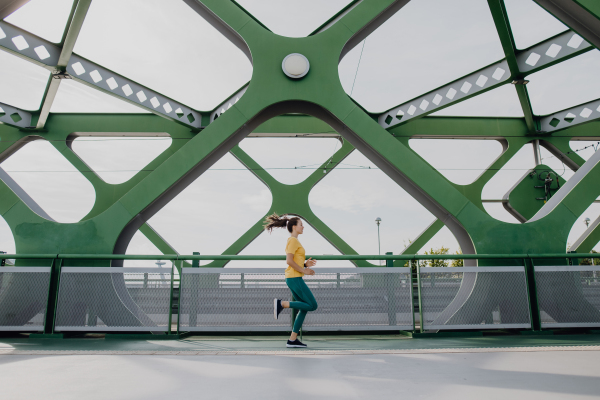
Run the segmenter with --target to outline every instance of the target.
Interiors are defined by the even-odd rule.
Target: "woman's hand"
[[[304,274],[309,275],[315,275],[315,271],[310,268],[309,269],[308,267],[304,269]]]
[[[307,267],[312,267],[316,265],[317,261],[312,259],[313,258],[308,258],[310,259],[305,262],[305,263]]]

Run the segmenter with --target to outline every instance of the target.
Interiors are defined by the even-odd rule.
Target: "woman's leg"
[[[293,301],[289,302],[289,307],[300,310],[294,323],[293,329],[293,333],[298,334],[300,329],[301,328],[307,312],[316,310],[318,305],[312,293],[302,278],[287,278],[286,282],[297,301]]]

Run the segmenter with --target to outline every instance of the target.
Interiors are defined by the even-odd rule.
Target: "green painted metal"
[[[595,16],[596,18],[600,19],[600,3],[594,0],[573,0],[574,2],[578,4],[591,14]]]
[[[542,207],[547,202],[541,199],[545,197],[545,189],[538,186],[544,186],[544,180],[547,174],[553,179],[550,189],[550,195],[554,194],[560,187],[564,185],[566,181],[557,173],[547,166],[542,164],[532,169],[530,173],[521,180],[511,192],[509,196],[508,202],[511,207],[527,220],[531,219]]]
[[[48,287],[48,292],[46,309],[44,317],[44,334],[54,334],[54,323],[56,312],[56,307],[58,296],[58,290],[60,282],[60,270],[62,263],[62,259],[53,259],[51,265],[51,274]]]
[[[48,320],[51,320],[51,324],[49,328],[45,324],[45,333],[51,334],[55,334],[54,330],[58,304],[59,289],[60,287],[61,270],[64,261],[62,259],[58,259],[53,263],[52,274],[53,275],[51,279],[49,293],[48,306],[47,308],[48,312],[52,312],[52,315],[47,315]]]
[[[422,334],[424,330],[423,326],[424,326],[423,308],[422,301],[422,287],[421,282],[420,263],[421,262],[417,261],[416,270],[417,268],[417,282],[418,294],[419,316],[419,330]]]
[[[443,222],[438,219],[428,226],[425,231],[424,231],[413,241],[406,248],[401,254],[415,254],[422,249],[425,244],[439,232],[444,225]]]
[[[174,276],[175,264],[173,261],[172,265],[171,274],[170,287],[169,304],[168,323],[168,327],[167,334],[171,335],[172,327],[172,318],[173,300],[173,296]]]
[[[389,10],[399,8],[406,2],[391,0],[366,0],[354,3],[333,18],[328,29],[303,38],[290,38],[274,34],[234,2],[219,0],[187,0],[208,10],[248,47],[253,66],[253,74],[247,90],[238,102],[199,132],[156,115],[49,114],[43,131],[20,130],[8,125],[0,125],[0,160],[5,159],[30,140],[48,140],[95,187],[96,200],[92,210],[79,223],[63,224],[46,220],[33,212],[4,182],[0,182],[0,213],[11,228],[19,255],[45,255],[49,258],[61,258],[65,265],[110,265],[111,260],[129,259],[121,254],[135,231],[140,230],[166,255],[143,258],[150,260],[214,260],[206,267],[222,267],[231,259],[266,259],[258,256],[235,256],[262,232],[262,218],[241,235],[221,256],[181,256],[145,222],[189,183],[229,151],[269,188],[274,197],[269,212],[300,215],[344,255],[340,256],[318,256],[319,259],[348,259],[360,267],[373,266],[367,260],[401,260],[422,259],[414,254],[445,224],[458,236],[464,251],[480,254],[444,258],[478,259],[480,265],[518,264],[517,259],[528,258],[528,254],[555,254],[545,258],[566,264],[565,251],[569,232],[577,219],[600,194],[600,166],[595,165],[563,199],[541,219],[523,224],[509,224],[494,219],[485,211],[481,197],[483,188],[520,148],[536,140],[562,156],[573,170],[584,164],[583,160],[568,148],[572,138],[597,138],[600,122],[595,121],[548,134],[538,132],[525,86],[515,85],[524,110],[525,118],[477,118],[425,117],[385,130],[366,111],[344,92],[338,74],[339,59],[368,31],[388,17]],[[312,212],[308,200],[311,189],[356,148],[424,204],[436,217],[436,221],[396,259],[360,255]],[[133,134],[140,132],[170,136],[174,139],[171,146],[128,181],[118,185],[106,184],[70,148],[75,132]],[[344,145],[303,182],[296,185],[284,185],[276,180],[237,145],[246,135],[302,136],[339,135]],[[468,185],[457,185],[447,180],[408,146],[408,139],[415,138],[442,138],[494,139],[503,143],[504,151],[476,181]],[[517,65],[514,42],[502,0],[488,0],[489,6],[514,80],[524,78]],[[281,60],[290,53],[301,53],[310,60],[311,71],[301,80],[291,80],[281,71]],[[43,257],[31,256],[28,263],[43,262]],[[598,236],[594,234],[583,248],[587,249]],[[271,256],[273,260],[283,260],[285,256]]]
[[[412,269],[409,275],[409,280],[408,282],[410,286],[410,290],[411,308],[410,308],[412,315],[412,333],[416,333],[416,327],[414,301],[414,283]]]
[[[313,136],[323,134],[332,134],[337,135],[337,132],[331,128],[328,124],[323,121],[308,115],[280,115],[266,121],[256,128],[254,132],[258,135],[263,134],[275,134],[279,133],[288,134],[294,134],[294,136]]]
[[[532,331],[541,331],[541,317],[540,310],[537,293],[537,288],[534,269],[534,263],[532,259],[524,259],[525,272],[526,276],[530,311],[532,327]]]
[[[594,247],[600,242],[600,224],[588,235],[574,251],[578,253],[587,253],[591,252]]]

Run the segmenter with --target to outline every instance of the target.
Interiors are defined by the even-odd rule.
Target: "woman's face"
[[[302,234],[304,228],[301,220],[299,220],[297,224],[293,227],[293,231],[294,229],[298,234]]]

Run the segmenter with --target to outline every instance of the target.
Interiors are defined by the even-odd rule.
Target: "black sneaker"
[[[277,319],[278,319],[279,314],[281,313],[284,308],[283,307],[281,304],[281,300],[277,299],[274,299],[274,318]]]
[[[308,346],[300,341],[300,340],[297,339],[293,341],[288,340],[286,346],[286,347],[291,348],[305,348]]]

